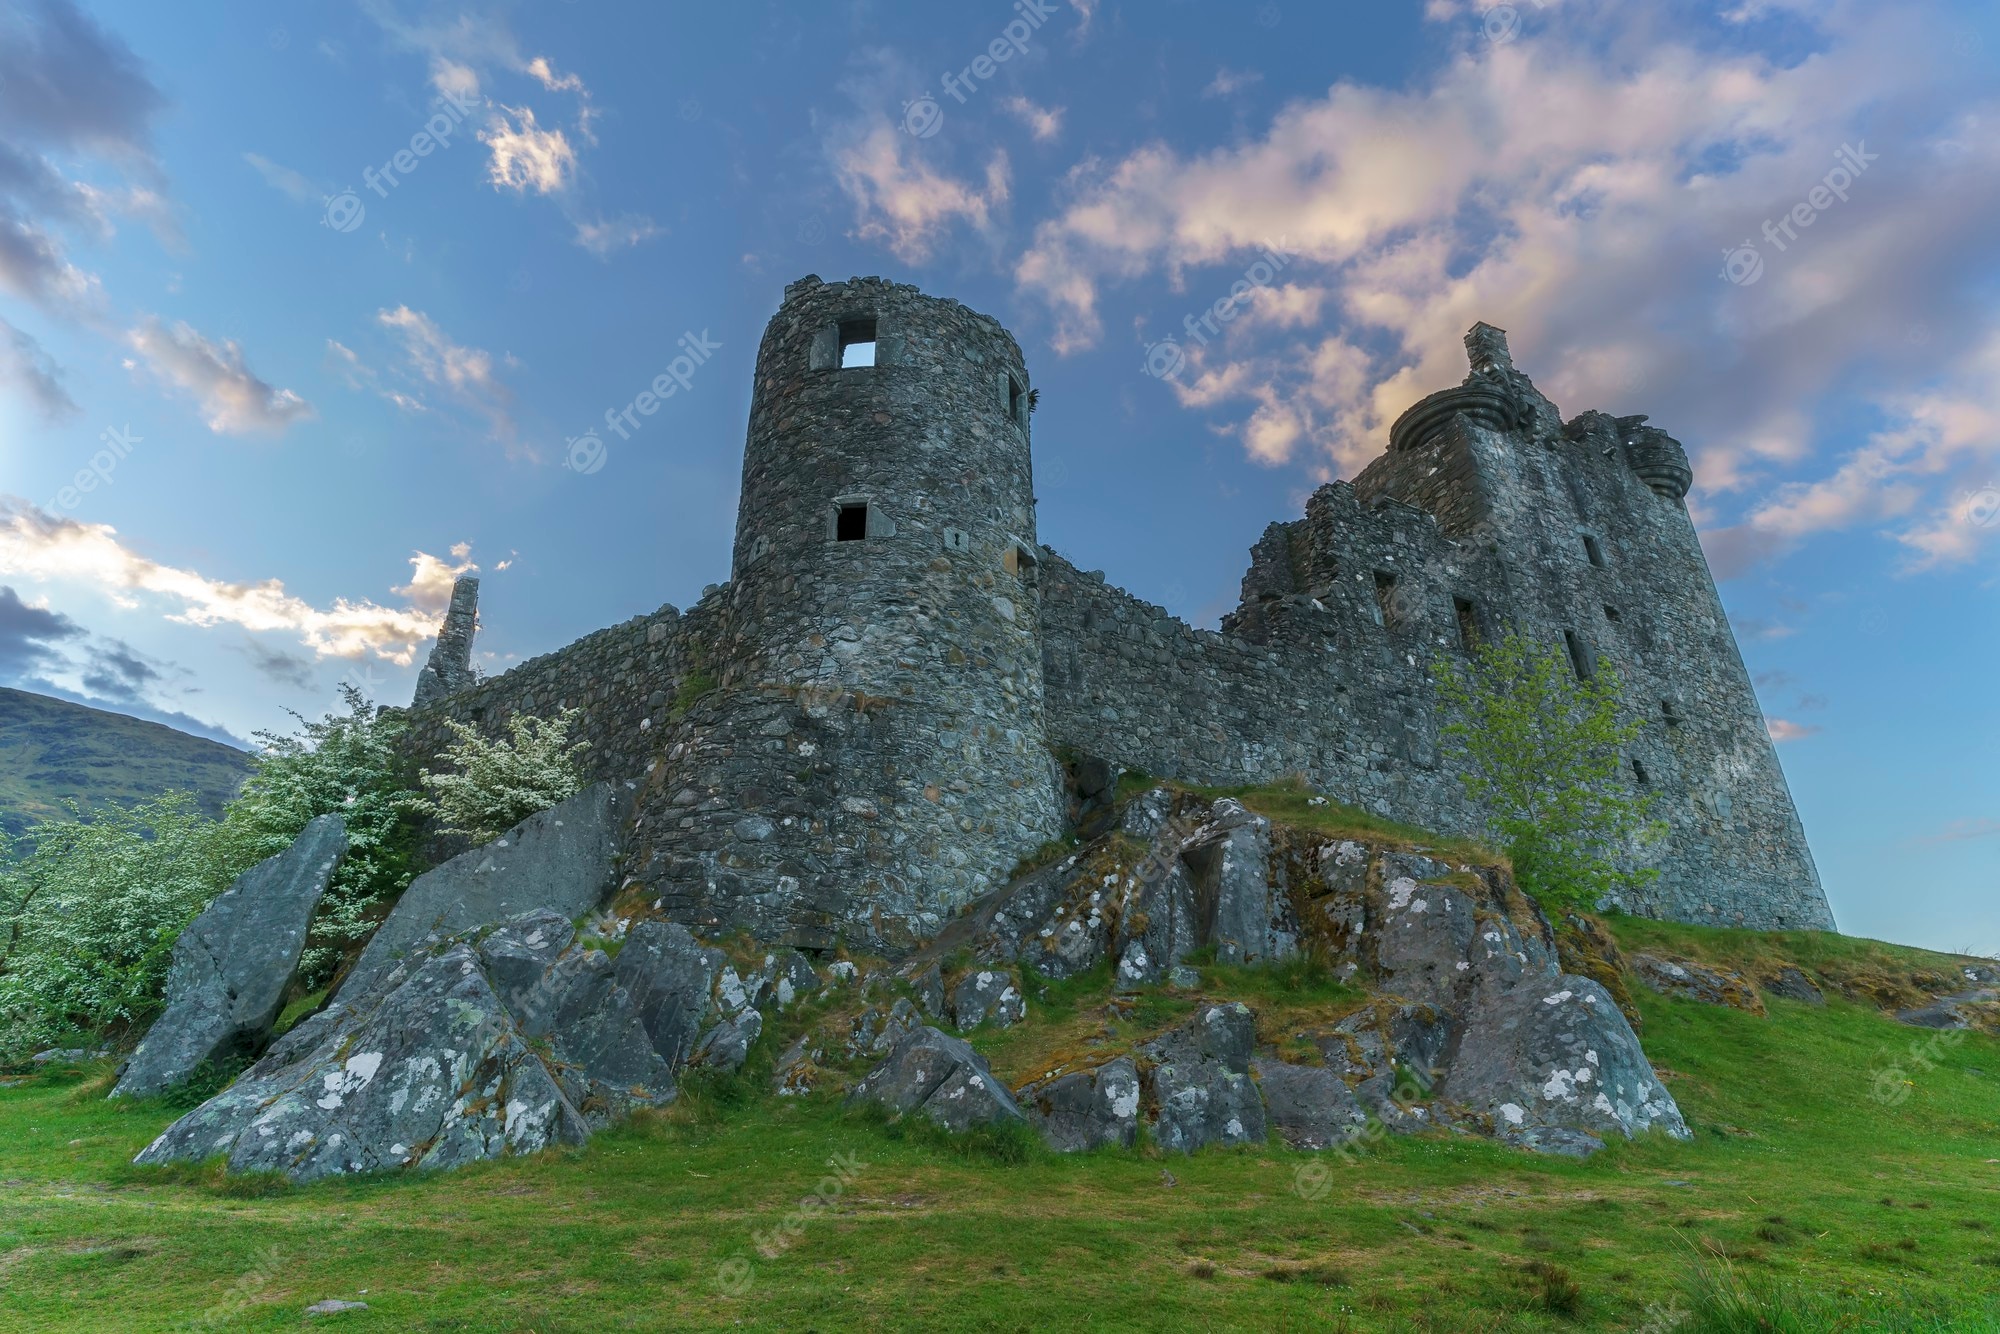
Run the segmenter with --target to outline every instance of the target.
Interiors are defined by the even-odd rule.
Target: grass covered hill
[[[251,770],[251,757],[245,752],[159,724],[24,691],[0,687],[0,830],[16,835],[38,821],[65,816],[64,801],[73,799],[88,808],[113,803],[124,805],[153,797],[169,788],[197,792],[207,813],[217,816]]]
[[[436,1175],[343,1180],[302,1187],[202,1168],[136,1169],[129,1160],[183,1110],[160,1102],[106,1102],[109,1061],[0,1079],[0,1328],[12,1330],[298,1329],[318,1301],[367,1302],[335,1320],[358,1330],[967,1329],[1758,1332],[2000,1330],[2000,1039],[1984,1031],[1943,1034],[1899,1024],[1884,1008],[1946,986],[1966,961],[1839,936],[1722,931],[1612,918],[1613,958],[1653,950],[1765,977],[1794,966],[1825,991],[1822,1005],[1765,992],[1759,1012],[1660,996],[1625,974],[1648,1052],[1695,1130],[1695,1140],[1619,1142],[1585,1162],[1540,1157],[1451,1134],[1372,1137],[1354,1154],[1301,1154],[1274,1143],[1176,1156],[1143,1147],[1062,1158],[1026,1138],[953,1141],[846,1110],[835,1095],[769,1096],[772,1054],[833,1009],[785,1014],[737,1078],[687,1083],[676,1106],[596,1136],[587,1146]],[[1240,999],[1272,1015],[1303,1006],[1336,1011],[1365,999],[1312,972],[1204,967],[1198,990],[1114,994],[1107,970],[1030,989],[1028,1021],[973,1037],[1009,1080],[1105,1027],[1162,1025],[1207,1000]]]

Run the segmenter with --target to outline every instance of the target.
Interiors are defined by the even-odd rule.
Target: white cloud
[[[254,152],[243,153],[245,161],[258,171],[267,184],[296,202],[312,203],[321,201],[325,192],[318,190],[301,173],[276,163]]]
[[[1814,487],[1829,398],[1860,393],[1883,405],[1929,370],[1904,331],[1926,321],[1936,345],[1982,344],[1999,322],[1968,298],[1968,274],[1991,271],[1990,218],[2000,211],[2000,150],[1989,127],[2000,111],[1963,52],[1939,48],[1939,7],[1834,3],[1799,12],[1814,31],[1811,55],[1776,59],[1649,7],[1587,0],[1550,9],[1515,42],[1489,44],[1462,3],[1435,7],[1462,27],[1460,50],[1427,75],[1392,89],[1346,83],[1279,111],[1260,135],[1195,154],[1158,142],[1077,169],[1068,202],[1041,225],[1014,268],[1017,282],[1047,305],[1060,353],[1100,341],[1107,294],[1148,280],[1199,293],[1205,280],[1223,290],[1261,246],[1277,241],[1299,255],[1283,289],[1257,299],[1266,328],[1240,327],[1207,355],[1213,389],[1181,396],[1200,411],[1239,413],[1225,425],[1259,461],[1324,458],[1348,472],[1379,452],[1392,419],[1420,396],[1464,377],[1462,333],[1479,318],[1509,328],[1517,360],[1565,410],[1645,411],[1688,444],[1705,494],[1765,492],[1787,476],[1800,481],[1737,549],[1751,559],[1833,523],[1938,521],[1904,536],[1921,554],[1954,560],[1967,544],[1943,518],[1935,447],[1885,438]],[[1829,175],[1842,144],[1865,145],[1880,156],[1783,251],[1761,240],[1763,220],[1783,218]],[[1722,281],[1722,253],[1749,235],[1762,248],[1765,270],[1754,286]],[[1140,343],[1179,334],[1167,323],[1139,327]],[[1930,428],[1916,403],[1904,404],[1919,434]]]
[[[33,337],[4,319],[0,319],[0,385],[10,385],[22,391],[44,418],[51,420],[77,412],[77,406],[62,384],[60,371]]]
[[[253,373],[245,363],[241,348],[233,341],[212,342],[182,321],[169,328],[156,318],[146,317],[126,334],[128,344],[158,377],[195,397],[208,427],[218,434],[274,433],[313,415],[312,406],[292,390],[274,387]]]
[[[995,210],[1010,197],[1009,164],[1005,153],[996,151],[988,163],[984,188],[939,172],[923,161],[915,147],[918,141],[884,120],[865,130],[858,139],[832,152],[837,182],[856,207],[859,238],[884,242],[899,259],[913,263],[927,259],[937,241],[954,222],[962,220],[977,229],[986,229]]]
[[[416,648],[434,638],[439,620],[414,608],[391,609],[366,600],[336,599],[329,608],[317,608],[289,593],[276,578],[254,583],[231,583],[153,561],[127,548],[110,525],[85,523],[47,513],[17,497],[0,496],[0,572],[42,581],[72,581],[92,587],[127,606],[137,606],[141,596],[160,599],[175,608],[166,619],[200,627],[228,625],[252,632],[287,632],[320,657],[358,658],[368,655],[405,665],[412,661]]]
[[[455,563],[418,550],[410,559],[412,577],[409,584],[392,588],[392,592],[408,600],[417,610],[441,617],[449,605],[454,580],[460,575],[478,572],[480,567],[469,559],[470,547],[467,543],[454,544],[450,551]]]
[[[1767,729],[1773,741],[1777,743],[1783,743],[1803,739],[1818,733],[1824,729],[1816,725],[1805,725],[1780,718],[1770,718],[1767,723]]]
[[[400,335],[412,371],[424,381],[442,388],[487,418],[493,437],[513,449],[518,441],[518,430],[512,414],[514,398],[512,389],[499,379],[491,352],[453,342],[428,315],[401,305],[395,309],[378,311],[377,322]]]
[[[1049,142],[1060,134],[1065,109],[1060,107],[1044,108],[1021,96],[1014,96],[1003,100],[1000,104],[1003,110],[1021,120],[1029,129],[1032,137],[1038,142]]]
[[[531,108],[501,107],[490,124],[477,135],[491,150],[488,178],[492,184],[522,192],[529,190],[546,195],[566,189],[576,169],[576,154],[561,129],[541,129]]]
[[[1239,71],[1224,67],[1219,69],[1215,77],[1204,89],[1202,95],[1204,99],[1226,97],[1261,82],[1264,76],[1260,71]]]
[[[618,250],[632,247],[666,234],[650,217],[640,215],[624,215],[616,218],[576,221],[576,243],[603,259]]]

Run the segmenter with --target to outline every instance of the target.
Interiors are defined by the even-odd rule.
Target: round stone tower
[[[1029,448],[1030,384],[1018,345],[1000,324],[957,303],[874,278],[827,284],[812,276],[791,284],[758,349],[725,625],[705,667],[717,689],[687,714],[683,740],[668,752],[673,793],[678,864],[657,868],[661,883],[701,881],[689,918],[817,944],[836,936],[892,949],[925,938],[1062,828],[1061,783],[1044,733],[1038,566]]]

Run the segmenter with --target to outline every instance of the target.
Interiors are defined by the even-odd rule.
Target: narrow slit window
[[[1650,786],[1650,777],[1644,765],[1638,758],[1634,757],[1631,761],[1634,777],[1640,787]]]
[[[1392,628],[1399,622],[1397,589],[1398,577],[1392,572],[1378,570],[1373,572],[1377,604],[1377,623]]]
[[[1590,681],[1595,675],[1594,656],[1588,644],[1573,631],[1565,630],[1563,633],[1575,675],[1579,681]]]
[[[842,369],[874,366],[876,362],[876,321],[871,318],[845,321],[839,325],[840,358],[839,365]]]
[[[1593,567],[1604,568],[1606,563],[1601,546],[1597,538],[1590,534],[1582,534],[1582,541],[1588,562]]]
[[[1607,604],[1604,608],[1604,613],[1607,620],[1612,623],[1620,623],[1623,617],[1617,607]]]
[[[1662,699],[1662,717],[1669,727],[1681,725],[1682,719],[1673,699]]]
[[[1019,422],[1024,421],[1023,400],[1023,391],[1019,381],[1010,374],[1008,378],[1008,414],[1011,420]]]
[[[1461,645],[1468,652],[1475,651],[1478,647],[1481,639],[1477,609],[1471,601],[1461,598],[1454,598],[1454,604]]]
[[[868,521],[868,507],[866,503],[841,504],[836,518],[835,537],[837,541],[862,541],[867,537]]]

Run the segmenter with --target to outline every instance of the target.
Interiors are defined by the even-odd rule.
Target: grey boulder
[[[1049,1146],[1059,1152],[1082,1152],[1106,1146],[1131,1147],[1136,1141],[1142,1101],[1141,1076],[1134,1061],[1122,1057],[1095,1068],[1062,1075],[1022,1088],[1017,1095],[1029,1118]]]
[[[962,1030],[977,1028],[990,1019],[996,1027],[1007,1028],[1019,1022],[1026,1016],[1026,1002],[1012,972],[987,969],[975,969],[964,976],[953,990],[951,1003],[955,1025]]]
[[[741,1068],[746,1061],[750,1049],[762,1031],[763,1023],[761,1013],[755,1009],[747,1009],[717,1025],[701,1038],[691,1058],[693,1064],[724,1071],[733,1071]]]
[[[961,1133],[974,1127],[1025,1121],[1023,1112],[1005,1085],[992,1075],[986,1061],[963,1040],[923,1026],[903,1035],[884,1062],[862,1078],[848,1096],[851,1103],[874,1103],[899,1116],[920,1112],[952,1132]]]
[[[341,987],[337,1003],[365,994],[404,956],[431,936],[449,937],[471,929],[494,925],[526,912],[544,908],[572,920],[597,908],[613,889],[614,866],[631,797],[623,786],[599,782],[552,808],[529,817],[494,842],[459,855],[414,879],[374,934]]]
[[[153,1164],[224,1156],[231,1171],[278,1171],[295,1180],[410,1167],[439,1168],[575,1142],[635,1109],[667,1103],[706,1015],[718,957],[695,944],[684,928],[649,921],[632,930],[618,958],[575,941],[567,918],[543,909],[492,928],[417,947],[365,994],[311,1018],[283,1038],[233,1085],[169,1127],[136,1161]]]
[[[1254,1014],[1240,1002],[1207,1007],[1182,1026],[1141,1047],[1140,1054],[1152,1063],[1150,1078],[1155,1111],[1151,1126],[1155,1141],[1163,1149],[1188,1153],[1211,1144],[1262,1143],[1267,1134],[1264,1105],[1249,1070],[1255,1043]]]
[[[245,872],[182,932],[175,944],[165,990],[166,1006],[126,1065],[111,1097],[144,1097],[161,1093],[185,1081],[203,1062],[236,1054],[255,1055],[267,1042],[303,950],[313,913],[346,851],[347,839],[342,817],[330,813],[312,820],[289,848]]]
[[[1337,1147],[1364,1133],[1368,1116],[1341,1077],[1326,1067],[1301,1066],[1261,1059],[1253,1062],[1252,1068],[1261,1091],[1270,1125],[1291,1148],[1319,1150]]]

